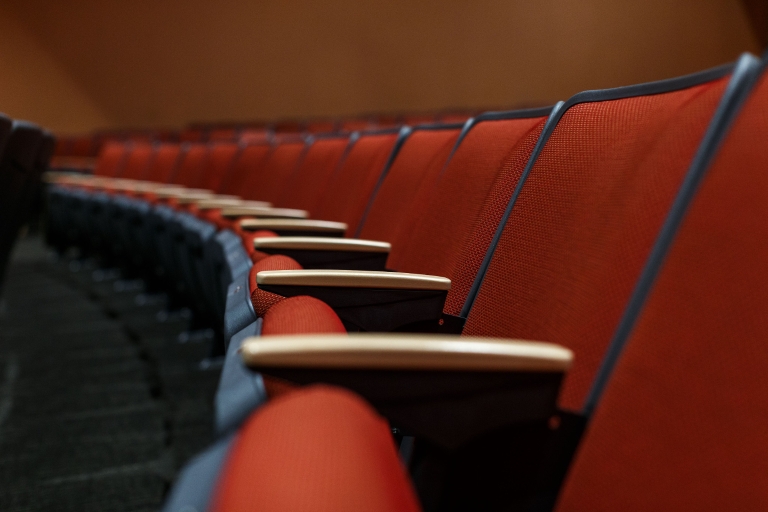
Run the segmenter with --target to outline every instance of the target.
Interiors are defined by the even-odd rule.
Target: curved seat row
[[[759,427],[768,415],[755,401],[768,386],[760,371],[768,364],[765,258],[766,152],[759,140],[768,132],[768,89],[762,60],[745,53],[736,63],[667,81],[582,93],[548,108],[479,114],[462,124],[441,123],[315,135],[283,133],[237,142],[187,143],[114,143],[103,146],[93,175],[49,174],[49,241],[61,249],[74,245],[145,279],[191,305],[199,321],[218,330],[211,352],[225,357],[215,405],[217,441],[186,468],[169,497],[165,510],[407,510],[758,509],[768,503],[763,467],[768,450]]]

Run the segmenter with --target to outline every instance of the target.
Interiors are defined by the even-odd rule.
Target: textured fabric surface
[[[445,311],[454,315],[460,309],[476,272],[483,258],[508,201],[531,154],[545,121],[543,117],[531,118],[480,122],[467,134],[440,177],[436,186],[423,197],[417,198],[416,205],[424,205],[414,216],[413,226],[396,240],[388,261],[388,267],[399,271],[440,275],[453,280]],[[460,266],[466,266],[465,276],[471,277],[467,286],[456,281],[455,275]]]
[[[240,236],[244,247],[253,261],[257,261],[267,256],[266,254],[256,250],[253,242],[255,238],[266,237],[274,237],[279,236],[275,232],[267,230],[260,230],[252,231],[243,229],[238,225],[232,230]],[[227,221],[225,220],[225,226]]]
[[[175,171],[180,161],[181,152],[181,148],[180,144],[164,143],[158,146],[153,157],[144,174],[141,178],[144,179],[162,183],[169,182]]]
[[[235,158],[239,150],[238,144],[230,142],[222,142],[213,144],[200,180],[199,187],[200,188],[221,192],[222,183],[223,183],[231,169]]]
[[[121,170],[120,177],[127,179],[140,179],[146,171],[152,159],[154,153],[154,149],[152,145],[148,143],[136,143],[128,145],[128,153]]]
[[[94,171],[94,175],[101,176],[107,176],[114,177],[119,175],[127,152],[126,144],[115,142],[105,143],[102,148],[97,159]]]
[[[249,283],[251,294],[251,299],[257,316],[262,317],[272,306],[285,299],[284,297],[268,292],[263,291],[258,288],[256,280],[256,276],[260,271],[269,270],[298,270],[302,269],[301,265],[291,258],[281,255],[274,255],[262,259],[254,264],[250,271],[249,278]]]
[[[564,382],[560,405],[571,410],[579,410],[663,221],[727,83],[727,78],[675,92],[609,101],[577,104],[564,114],[536,162],[516,202],[463,332],[469,335],[510,337],[559,343],[575,351],[575,361]]]
[[[372,201],[368,214],[363,223],[359,238],[383,241],[393,243],[405,223],[412,222],[423,205],[413,205],[422,188],[432,188],[458,138],[460,128],[440,130],[416,130],[406,140]]]
[[[363,135],[355,142],[339,168],[334,173],[315,210],[313,216],[320,219],[348,223],[347,235],[354,233],[368,203],[371,195],[380,178],[398,137],[397,132],[387,134]]]
[[[255,189],[262,170],[267,157],[272,150],[272,146],[265,143],[249,144],[242,149],[237,157],[227,178],[222,185],[222,193],[238,195],[247,199],[253,199],[253,192]]]
[[[345,390],[323,386],[312,386],[275,399],[251,416],[240,431],[226,461],[215,494],[212,511],[238,512],[242,511],[351,512],[418,511],[419,507],[397,454],[388,424],[357,396]]]
[[[678,511],[765,510],[768,505],[768,443],[765,426],[768,421],[765,378],[768,365],[768,223],[768,152],[763,138],[768,131],[768,84],[764,78],[755,95],[749,100],[691,204],[595,414],[573,466],[559,504],[558,510]]]
[[[309,296],[299,296],[288,298],[270,308],[263,317],[262,335],[314,334],[319,333],[346,333],[344,326],[334,311],[324,302]]]
[[[311,218],[318,218],[315,214],[316,206],[332,175],[338,168],[349,144],[349,140],[346,136],[338,138],[322,138],[317,140],[309,147],[305,156],[302,160],[299,167],[287,183],[277,204],[282,207],[302,209],[309,212]]]
[[[186,146],[179,163],[171,179],[171,183],[183,185],[189,187],[193,187],[198,183],[206,162],[209,150],[206,144],[198,143]]]
[[[291,138],[287,141],[279,143],[269,155],[263,164],[263,168],[256,179],[247,185],[254,187],[248,193],[249,197],[253,199],[271,202],[276,206],[288,181],[297,168],[305,152],[306,146],[303,140]]]

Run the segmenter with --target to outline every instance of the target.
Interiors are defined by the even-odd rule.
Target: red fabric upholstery
[[[236,140],[238,136],[238,129],[229,127],[231,128],[217,128],[210,130],[208,137],[208,141],[213,142],[231,142]]]
[[[260,230],[254,231],[244,230],[237,225],[229,228],[234,230],[234,232],[240,236],[244,247],[253,261],[255,262],[267,256],[266,254],[255,250],[253,240],[260,237],[268,237],[279,236],[275,232],[267,230]],[[229,220],[225,219],[224,222],[230,222]]]
[[[266,270],[299,270],[303,268],[294,260],[286,256],[278,255],[274,255],[262,259],[253,265],[250,271],[249,280],[251,294],[251,298],[255,311],[259,317],[264,316],[268,309],[286,298],[272,293],[259,290],[256,281],[256,277],[258,272]]]
[[[318,218],[315,211],[317,205],[333,174],[338,168],[349,144],[349,139],[345,137],[316,139],[308,149],[298,168],[286,185],[280,199],[277,203],[280,207],[294,208],[307,210],[312,218]]]
[[[371,119],[364,118],[362,119],[346,119],[341,122],[340,130],[346,132],[351,132],[365,130],[369,130],[377,128],[378,126],[375,120]]]
[[[314,212],[313,217],[325,220],[343,222],[348,224],[347,236],[354,233],[367,205],[372,192],[377,184],[398,137],[397,133],[388,133],[373,135],[363,135],[354,143],[339,169],[334,174]]]
[[[267,130],[263,128],[248,128],[241,131],[239,135],[239,142],[242,144],[263,144],[268,143],[271,136]]]
[[[346,333],[346,330],[334,311],[324,302],[309,296],[299,296],[286,299],[271,308],[264,314],[261,335],[275,335],[329,333]]]
[[[309,133],[317,134],[322,133],[330,133],[335,132],[336,124],[333,120],[324,119],[326,120],[313,120],[306,123],[305,130]]]
[[[764,428],[768,421],[765,378],[768,365],[768,208],[768,154],[764,139],[768,129],[768,81],[764,78],[746,104],[689,209],[589,427],[562,494],[557,510],[679,511],[765,510],[768,503],[768,443]]]
[[[465,137],[435,186],[427,188],[414,202],[417,208],[411,215],[415,222],[406,227],[395,242],[388,263],[388,267],[399,271],[431,274],[449,277],[453,282],[445,310],[454,315],[462,305],[508,201],[531,154],[545,121],[543,117],[531,118],[479,122]],[[455,275],[460,266],[466,266],[465,282],[458,281]]]
[[[126,179],[142,179],[148,169],[150,163],[153,158],[154,150],[153,146],[148,143],[135,143],[127,145],[128,153],[118,177]]]
[[[179,142],[189,142],[194,143],[205,142],[206,134],[205,130],[201,128],[187,128],[180,133],[179,138]]]
[[[397,454],[387,422],[359,398],[348,391],[324,386],[312,386],[271,401],[250,417],[239,433],[225,463],[217,488],[211,510],[215,512],[287,511],[306,512],[323,511],[346,512],[417,512],[419,506]]]
[[[171,143],[163,143],[156,148],[154,156],[148,166],[142,179],[163,183],[169,182],[175,171],[180,161],[181,152],[181,148],[179,144]]]
[[[460,129],[447,129],[443,130],[418,130],[413,132],[404,143],[385,179],[377,192],[361,230],[359,238],[377,240],[393,243],[405,224],[412,222],[416,214],[414,210],[424,206],[412,204],[423,188],[433,188],[435,182],[458,138]]]
[[[238,195],[247,199],[253,199],[253,193],[257,186],[258,182],[264,163],[272,148],[269,144],[263,143],[258,143],[245,146],[240,152],[234,163],[227,179],[222,185],[222,193]]]
[[[207,145],[203,144],[192,144],[184,148],[180,161],[171,179],[171,183],[192,187],[199,183],[208,155],[209,149]]]
[[[103,145],[96,162],[94,170],[94,175],[100,176],[113,177],[118,176],[121,170],[127,156],[127,145],[117,142],[110,142]]]
[[[239,150],[238,144],[231,142],[221,142],[212,145],[208,158],[199,183],[199,188],[202,188],[215,191],[219,191],[228,174],[232,168],[234,160]]]
[[[575,361],[565,380],[560,405],[573,411],[580,408],[659,230],[726,85],[725,79],[670,93],[575,105],[565,113],[533,168],[513,209],[464,330],[464,334],[542,340],[561,344],[575,351]]]
[[[264,163],[263,169],[252,185],[253,189],[247,192],[249,198],[270,202],[276,205],[279,200],[288,181],[298,166],[305,152],[306,146],[303,139],[291,137],[287,141],[281,142],[269,155]]]
[[[299,296],[285,299],[275,304],[264,314],[261,335],[317,334],[322,333],[346,333],[346,329],[334,311],[324,302],[309,296]],[[268,398],[272,399],[287,393],[292,392],[300,387],[296,384],[266,375],[262,375]]]

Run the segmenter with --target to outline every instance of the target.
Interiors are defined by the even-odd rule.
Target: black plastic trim
[[[398,131],[398,137],[388,158],[380,174],[377,182],[369,197],[365,210],[358,223],[355,232],[352,236],[358,238],[364,224],[379,190],[383,183],[392,165],[405,141],[414,130],[408,126],[403,126]]]

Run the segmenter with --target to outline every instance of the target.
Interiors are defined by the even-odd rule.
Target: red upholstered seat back
[[[108,142],[103,145],[96,162],[93,175],[109,177],[116,177],[121,171],[128,153],[128,147],[125,143],[117,142]]]
[[[172,178],[172,183],[183,185],[189,187],[195,187],[199,181],[207,159],[209,151],[209,147],[205,144],[201,143],[195,143],[191,144],[186,144],[182,146],[182,153],[181,160]]]
[[[180,133],[179,138],[179,142],[189,142],[193,143],[204,142],[206,137],[206,131],[201,128],[187,128]]]
[[[446,308],[449,313],[456,314],[461,307],[519,178],[527,163],[545,123],[545,117],[481,121],[469,131],[442,173],[435,187],[425,190],[414,201],[414,205],[423,205],[408,230],[401,233],[395,242],[388,263],[388,267],[399,271],[432,274],[448,277],[453,281]],[[465,280],[456,279],[456,271],[466,265]]]
[[[565,379],[560,405],[569,409],[579,410],[663,222],[725,88],[727,77],[704,84],[668,93],[575,104],[566,111],[538,157],[515,204],[464,329],[464,334],[543,340],[564,345],[575,351],[575,363]]]
[[[266,130],[262,128],[248,128],[241,131],[239,135],[239,142],[245,144],[264,143],[268,143],[270,140],[270,133]]]
[[[298,168],[289,179],[277,204],[282,207],[302,209],[309,211],[311,217],[318,218],[313,214],[316,206],[332,175],[338,168],[349,144],[349,137],[317,138],[309,147]]]
[[[353,145],[339,168],[333,174],[315,210],[315,218],[332,221],[348,223],[347,236],[354,233],[368,203],[371,195],[383,172],[386,164],[395,146],[398,136],[397,132],[362,135]]]
[[[200,188],[216,191],[220,191],[222,184],[230,171],[235,158],[239,150],[238,144],[233,142],[221,142],[212,144],[201,178],[200,184]]]
[[[233,194],[238,195],[246,199],[254,199],[254,194],[257,189],[258,181],[261,176],[261,172],[264,168],[268,155],[273,150],[272,146],[266,143],[247,144],[239,153],[234,162],[228,177],[223,184],[222,192],[226,194]]]
[[[224,127],[220,128],[216,128],[209,131],[208,138],[208,142],[231,142],[237,140],[239,131],[235,128],[229,127]]]
[[[132,143],[128,145],[128,154],[122,167],[119,177],[126,179],[142,179],[153,157],[154,149],[153,145],[149,143]]]
[[[768,130],[768,81],[764,76],[741,112],[690,205],[589,426],[561,496],[558,510],[678,511],[765,510],[768,505],[768,405],[765,382],[768,365],[768,265],[768,149],[764,141]]]
[[[412,222],[423,205],[414,204],[414,200],[420,196],[419,192],[424,188],[433,188],[438,175],[444,167],[461,131],[460,126],[442,129],[417,129],[406,139],[374,198],[358,234],[360,238],[384,241],[393,243],[405,224]]]
[[[297,168],[305,152],[306,146],[304,139],[290,136],[282,141],[278,139],[277,145],[269,154],[257,179],[253,184],[253,189],[248,191],[249,195],[253,195],[253,199],[270,202],[276,205],[279,200],[288,181]]]
[[[181,148],[180,144],[170,143],[163,143],[156,148],[154,156],[148,166],[142,179],[163,183],[167,183],[173,175],[180,160]]]
[[[337,512],[416,512],[420,509],[394,445],[388,423],[360,398],[346,390],[324,386],[313,386],[288,393],[272,401],[253,414],[238,432],[221,470],[210,508],[214,512],[332,511]]]
[[[377,129],[377,124],[374,119],[364,118],[349,118],[341,121],[340,126],[340,131],[348,132]]]
[[[318,120],[313,120],[306,123],[305,129],[308,133],[312,133],[316,134],[321,133],[332,133],[336,131],[336,122],[332,120],[328,119],[320,119]]]

